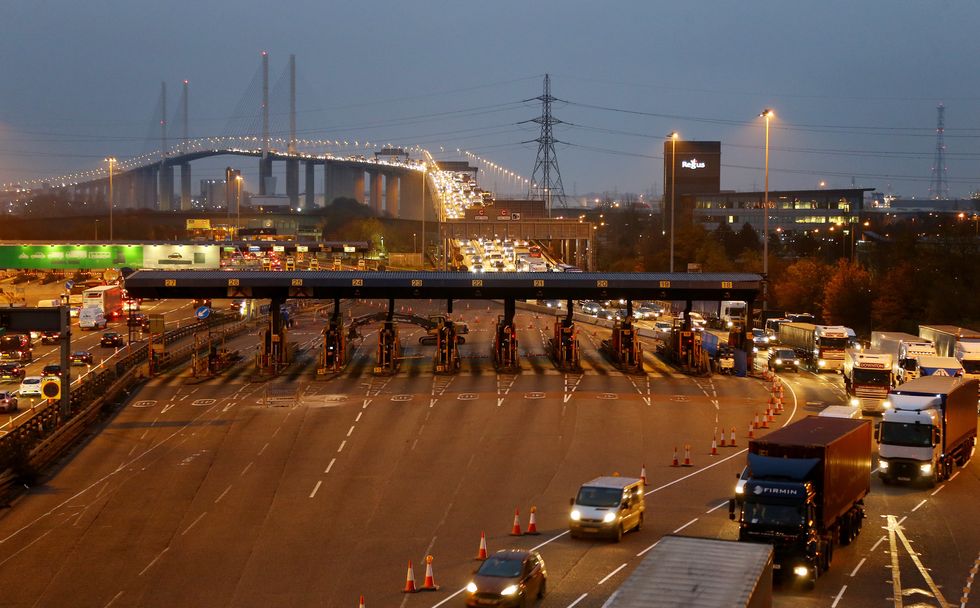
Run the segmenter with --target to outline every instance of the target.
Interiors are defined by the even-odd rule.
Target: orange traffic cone
[[[758,428],[763,429],[767,429],[769,428],[768,421],[768,417],[767,415],[763,415],[761,419],[761,422]]]
[[[643,484],[645,486],[647,485],[647,481],[645,465],[644,463],[642,466],[641,464],[641,475],[640,477]]]
[[[435,591],[439,590],[439,586],[435,585],[432,565],[433,559],[432,554],[425,557],[426,565],[426,572],[423,584],[419,590],[422,591]]]
[[[690,444],[685,444],[685,455],[684,459],[683,466],[688,467],[693,466],[691,461],[691,457]]]
[[[359,608],[365,608],[365,604],[364,597],[362,594],[360,597],[359,604]]]
[[[515,512],[514,517],[512,531],[510,534],[516,536],[521,536],[522,533],[519,521],[519,512],[517,508],[515,508]]]
[[[729,447],[737,447],[736,440],[736,430],[734,426],[731,429],[730,440]]]
[[[530,510],[530,517],[528,527],[525,533],[527,535],[539,535],[536,524],[536,506],[532,506]]]
[[[773,422],[774,420],[774,407],[770,407],[772,408],[767,408],[767,421],[769,422]]]
[[[418,590],[416,588],[414,572],[411,560],[409,560],[405,586],[402,593],[414,593]]]
[[[717,443],[715,436],[713,435],[710,455],[715,456],[719,455],[718,454]]]
[[[674,448],[672,462],[671,466],[674,467],[678,467],[679,465],[678,452],[676,445]]]
[[[478,554],[474,559],[482,561],[487,559],[488,555],[485,533],[481,530],[481,538],[479,547]]]
[[[750,439],[754,439],[753,425],[749,423],[747,438]]]
[[[757,412],[751,425],[751,428],[756,429],[760,428],[759,416]]]

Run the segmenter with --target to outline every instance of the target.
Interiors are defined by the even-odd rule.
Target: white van
[[[644,486],[642,479],[616,476],[606,476],[594,479],[582,485],[576,496],[570,500],[571,507],[569,524],[571,537],[576,538],[588,536],[609,536],[620,542],[624,533],[630,530],[639,530],[643,523],[645,507]]]
[[[83,307],[79,313],[79,328],[83,330],[100,329],[105,329],[107,325],[107,321],[101,308],[93,306],[91,307]]]

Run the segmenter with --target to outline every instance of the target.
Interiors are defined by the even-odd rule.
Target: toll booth
[[[551,355],[557,368],[562,371],[581,371],[579,344],[577,334],[577,329],[573,321],[571,303],[567,308],[568,313],[566,317],[555,317],[554,334],[550,341]]]
[[[642,347],[637,330],[632,324],[632,317],[628,316],[624,321],[616,320],[612,329],[612,334],[609,340],[604,340],[601,345],[602,349],[619,369],[628,373],[643,373],[642,354]]]
[[[281,372],[289,363],[287,343],[287,326],[288,314],[283,310],[284,299],[273,299],[269,307],[269,326],[261,332],[261,339],[259,352],[256,356],[256,369],[261,374],[270,374],[275,375]]]
[[[517,371],[521,368],[518,356],[518,338],[514,318],[516,306],[514,299],[504,299],[504,314],[499,316],[495,327],[493,347],[494,366],[500,371]]]
[[[436,336],[436,349],[434,357],[434,372],[438,374],[450,374],[458,372],[461,362],[458,347],[460,340],[454,322],[448,319],[442,318],[435,328]]]
[[[339,302],[335,299],[334,311],[322,333],[323,339],[317,371],[318,375],[340,372],[348,363],[347,336],[343,326],[342,317]]]
[[[704,348],[701,331],[690,329],[675,329],[671,334],[671,340],[669,341],[668,354],[671,361],[680,367],[683,372],[701,374],[710,372],[710,356]]]
[[[393,320],[385,320],[379,332],[377,355],[376,365],[374,369],[374,374],[383,376],[397,373],[401,357],[400,344],[396,324]]]

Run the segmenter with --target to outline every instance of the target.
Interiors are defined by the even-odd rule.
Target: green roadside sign
[[[143,247],[138,245],[0,245],[0,268],[11,269],[86,269],[90,270],[125,267],[140,268],[143,263]]]

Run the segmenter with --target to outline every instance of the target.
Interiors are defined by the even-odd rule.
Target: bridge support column
[[[360,179],[361,193],[358,198],[356,191],[355,176],[355,172],[339,164],[326,162],[325,164],[326,202],[328,204],[338,197],[353,198],[363,203],[363,171]]]
[[[159,206],[160,210],[170,210],[173,208],[174,188],[174,174],[173,165],[164,163],[160,169],[159,178]]]
[[[275,187],[271,188],[272,192],[269,191],[272,184],[272,158],[267,156],[259,159],[259,195],[262,196],[274,194]]]
[[[305,162],[305,192],[303,208],[306,209],[312,209],[315,205],[315,164],[312,160]]]
[[[180,165],[181,171],[181,184],[180,209],[184,211],[191,210],[192,208],[191,184],[192,176],[190,163],[183,163]]]
[[[514,326],[515,299],[504,299],[504,314],[498,317],[494,340],[493,351],[495,367],[500,371],[518,372],[520,368],[518,356],[518,339],[515,324]]]
[[[403,219],[421,220],[423,207],[422,202],[422,173],[411,171],[400,176],[400,212],[399,217]]]
[[[363,205],[365,202],[365,173],[361,168],[350,169],[350,177],[353,194],[353,198]]]
[[[391,173],[385,173],[385,210],[388,215],[392,217],[399,217],[399,196],[400,192],[399,185],[400,177]]]
[[[291,209],[296,209],[299,205],[299,160],[294,158],[286,159],[286,193],[289,200]]]
[[[554,336],[550,341],[551,356],[557,368],[562,371],[581,371],[579,351],[579,344],[577,336],[577,329],[573,320],[573,301],[569,299],[566,303],[567,316],[562,318],[556,316],[554,326]]]
[[[373,374],[383,376],[396,374],[400,363],[400,342],[398,336],[397,327],[394,321],[394,299],[388,299],[388,313],[379,333],[377,359]]]
[[[369,186],[369,192],[370,206],[376,215],[382,215],[382,174],[378,171],[372,171],[368,173],[370,177]]]

